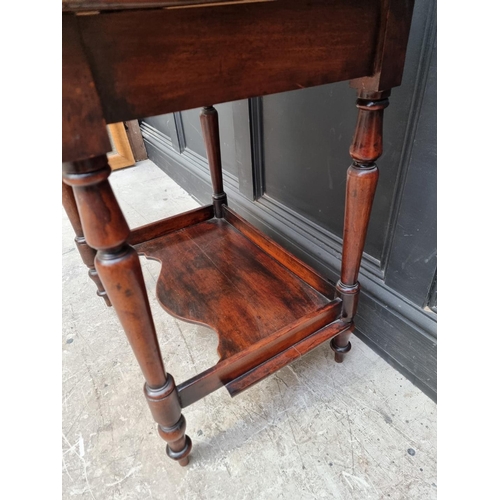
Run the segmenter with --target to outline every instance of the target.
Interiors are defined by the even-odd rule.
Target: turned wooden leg
[[[89,160],[64,164],[63,171],[64,182],[72,186],[80,215],[84,234],[88,245],[97,250],[95,264],[105,289],[112,304],[115,309],[146,380],[144,391],[154,419],[159,425],[159,433],[167,442],[167,454],[183,466],[188,464],[192,441],[185,434],[185,420],[181,413],[181,408],[176,386],[172,376],[165,373],[138,255],[135,250],[127,242],[130,231],[108,181],[111,170],[108,165],[106,156],[100,156]]]
[[[352,322],[356,312],[360,288],[358,277],[365,240],[378,178],[378,169],[375,162],[382,154],[382,141],[383,111],[389,104],[388,97],[391,92],[359,92],[357,101],[358,115],[357,123],[350,151],[353,162],[347,171],[347,178],[343,241],[341,276],[336,286],[337,294],[343,300],[342,311],[342,320],[347,323]],[[333,338],[330,344],[335,353],[335,360],[340,363],[351,348],[349,340],[351,333],[347,332]]]
[[[93,280],[97,288],[97,295],[103,298],[107,306],[111,306],[109,299],[98,275],[94,265],[96,250],[92,248],[86,243],[72,187],[62,182],[62,198],[63,206],[67,214],[76,236],[75,239],[76,246],[84,263],[89,269],[88,273],[90,278]]]
[[[222,163],[221,156],[219,130],[218,113],[213,106],[207,106],[202,109],[200,116],[200,121],[207,153],[213,188],[213,194],[214,210],[216,218],[223,218],[222,206],[227,204],[227,197],[223,189]]]

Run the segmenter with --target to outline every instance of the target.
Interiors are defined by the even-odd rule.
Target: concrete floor
[[[436,405],[358,339],[352,339],[353,349],[342,365],[335,364],[328,342],[233,399],[223,388],[184,410],[193,446],[190,466],[183,468],[166,458],[164,443],[158,435],[142,393],[143,378],[113,311],[98,297],[74,246],[72,228],[63,213],[63,396],[62,475],[64,499],[228,499],[232,500],[309,499],[436,499]],[[216,362],[216,335],[206,328],[181,322],[167,315],[156,301],[154,291],[160,264],[141,258],[148,291],[166,367],[179,383]],[[131,227],[196,207],[197,203],[151,162],[145,161],[135,167],[112,173],[111,182]]]

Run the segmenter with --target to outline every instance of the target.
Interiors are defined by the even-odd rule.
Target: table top
[[[63,11],[68,12],[95,11],[115,10],[138,9],[163,8],[175,8],[190,7],[229,4],[255,3],[275,1],[278,0],[62,0],[62,7]]]
[[[103,125],[231,101],[348,80],[362,92],[379,92],[400,86],[414,0],[289,0],[217,2],[213,0],[64,0],[63,9],[63,161],[79,160],[107,152],[110,145]],[[208,4],[212,8],[189,8]],[[77,12],[91,8],[90,12]]]

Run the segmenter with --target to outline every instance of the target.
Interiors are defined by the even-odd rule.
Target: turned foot
[[[180,402],[175,382],[170,374],[166,374],[166,382],[164,386],[157,389],[153,389],[146,384],[144,388],[145,395],[154,418],[158,424],[158,430],[159,434],[167,443],[166,452],[168,457],[176,461],[182,466],[188,465],[189,461],[189,456],[192,446],[191,439],[185,434],[186,430],[186,421],[181,412]]]
[[[334,358],[337,363],[342,363],[346,354],[351,350],[351,343],[349,342],[344,346],[340,346],[336,345],[335,338],[334,338],[330,341],[330,345],[331,349],[335,352],[335,354]]]
[[[80,212],[82,229],[89,248],[96,249],[95,267],[124,330],[146,381],[145,388],[145,395],[154,419],[160,425],[160,434],[168,443],[167,454],[182,465],[187,465],[192,443],[185,434],[186,423],[181,411],[181,406],[175,382],[171,375],[165,373],[162,357],[150,308],[138,254],[127,242],[130,231],[107,179],[111,172],[106,155],[87,160],[64,164],[64,181],[72,187]]]
[[[349,339],[354,328],[354,324],[352,324],[350,329],[336,336],[331,339],[330,344],[331,349],[335,352],[335,361],[338,363],[342,363],[346,354],[351,350],[351,344]]]
[[[167,442],[166,451],[168,457],[178,462],[182,466],[187,466],[189,463],[189,454],[192,448],[192,443],[190,438],[185,434],[186,428],[186,421],[183,415],[174,427],[167,428],[160,425],[158,427],[159,434]]]

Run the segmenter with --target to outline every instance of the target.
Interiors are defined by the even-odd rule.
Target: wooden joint
[[[332,350],[333,350],[338,354],[346,354],[350,351],[352,347],[350,342],[346,343],[348,344],[344,346],[337,346],[335,342],[335,338],[333,338],[330,342],[330,346]]]
[[[102,250],[98,250],[97,255],[99,262],[105,262],[110,261],[119,260],[135,252],[135,250],[127,243],[122,243],[115,247],[107,248]]]
[[[161,437],[165,440],[170,442],[175,441],[183,437],[185,433],[187,426],[186,421],[184,415],[181,415],[178,421],[173,425],[169,427],[165,427],[161,425],[158,426],[158,430]]]
[[[94,267],[94,260],[96,253],[96,251],[88,245],[84,237],[77,236],[74,241],[82,259],[82,260],[87,267],[92,268]]]
[[[357,95],[359,99],[370,100],[380,100],[387,99],[391,94],[391,89],[388,90],[378,91],[364,89],[360,88],[362,89],[358,89],[358,91]]]
[[[356,106],[359,110],[370,111],[379,111],[385,109],[389,104],[389,99],[387,98],[377,100],[362,98],[358,98],[356,102]]]
[[[216,109],[215,109],[213,105],[208,105],[210,106],[204,106],[202,109],[201,114],[204,115],[218,115],[218,113]]]
[[[375,162],[383,153],[383,111],[389,105],[389,101],[387,97],[379,99],[365,98],[357,98],[358,117],[354,137],[350,149],[350,154],[356,165],[369,167],[374,166]]]
[[[335,361],[338,363],[343,363],[345,356],[351,349],[351,344],[349,339],[355,327],[354,322],[351,321],[348,328],[342,332],[331,339],[330,344],[330,348],[334,351],[335,355]]]
[[[357,307],[360,288],[359,282],[357,282],[353,285],[347,285],[343,283],[339,280],[336,286],[336,292],[338,297],[341,298],[342,302],[341,314],[340,319],[344,322],[351,322],[356,313]]]
[[[189,436],[185,435],[186,429],[186,422],[185,418],[182,414],[178,420],[172,427],[166,427],[159,425],[158,428],[159,435],[167,442],[166,451],[168,457],[178,462],[182,466],[188,465],[189,461],[188,456],[192,448],[192,442]]]
[[[67,184],[78,187],[82,186],[90,186],[101,183],[107,179],[111,173],[111,169],[107,163],[106,165],[97,170],[92,172],[80,173],[71,173],[67,172],[63,173],[63,181]]]
[[[97,290],[96,294],[103,299],[108,307],[111,307],[112,305],[99,277],[97,271],[94,267],[90,267],[88,271],[89,276],[95,284],[97,288]]]
[[[172,428],[178,423],[181,416],[181,406],[176,386],[173,378],[170,374],[166,374],[166,383],[161,387],[157,389],[152,388],[145,384],[144,387],[144,393],[154,419],[158,423],[160,427],[167,430]]]
[[[224,218],[224,213],[223,206],[227,206],[227,196],[224,192],[219,194],[215,194],[212,196],[214,208],[214,214],[216,218]]]
[[[102,155],[84,160],[69,162],[63,162],[63,166],[62,170],[64,175],[89,174],[100,170],[108,166],[108,159],[106,155]]]
[[[97,250],[114,249],[124,244],[130,234],[130,230],[117,202],[108,180],[111,170],[104,155],[82,161],[63,163],[63,181],[73,187],[73,193],[78,210],[85,239],[88,245]]]
[[[375,163],[367,164],[360,164],[355,161],[348,170],[348,175],[351,177],[356,177],[360,178],[361,177],[365,178],[370,177],[375,177],[374,181],[378,181],[378,175],[379,171],[377,166]]]

